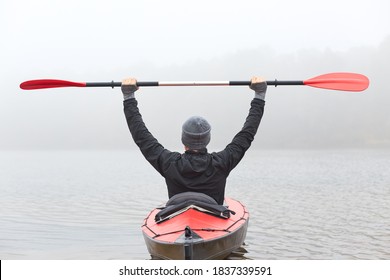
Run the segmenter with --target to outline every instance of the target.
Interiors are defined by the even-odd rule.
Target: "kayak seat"
[[[217,205],[217,202],[211,197],[203,193],[197,192],[184,192],[175,195],[172,197],[167,201],[166,206],[175,205],[191,200],[194,200],[200,202]]]
[[[173,197],[168,200],[165,207],[160,208],[161,210],[155,216],[155,221],[158,223],[168,220],[190,209],[194,209],[223,219],[227,219],[230,218],[230,214],[235,214],[235,212],[229,209],[223,205],[219,205],[214,199],[207,195],[202,193],[192,192],[185,192],[173,196]]]

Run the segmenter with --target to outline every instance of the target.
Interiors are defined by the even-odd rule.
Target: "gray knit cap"
[[[190,149],[195,150],[205,148],[209,144],[210,140],[210,135],[211,127],[209,123],[204,118],[197,116],[193,116],[188,119],[182,126],[182,143]]]

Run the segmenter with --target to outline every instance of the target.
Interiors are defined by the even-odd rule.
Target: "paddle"
[[[339,72],[341,73],[331,73],[318,76],[302,81],[279,81],[275,79],[274,81],[267,81],[267,84],[272,86],[293,85],[305,85],[325,89],[345,91],[362,91],[368,88],[369,82],[368,78],[363,75],[355,73]],[[20,88],[26,90],[66,87],[112,87],[112,88],[121,86],[121,82],[76,82],[52,79],[41,79],[39,80],[34,80],[26,81],[20,84]],[[250,81],[214,81],[206,82],[202,81],[182,82],[144,82],[140,81],[136,83],[140,87],[174,86],[246,86],[250,85]]]

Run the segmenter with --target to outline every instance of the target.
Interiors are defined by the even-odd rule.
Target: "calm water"
[[[140,228],[144,217],[150,209],[163,203],[167,196],[163,179],[144,160],[138,151],[47,151],[43,152],[0,152],[0,259],[149,259]],[[390,259],[390,151],[260,151],[250,150],[239,166],[232,172],[228,181],[227,194],[245,203],[250,211],[250,223],[246,241],[244,257],[254,259]]]

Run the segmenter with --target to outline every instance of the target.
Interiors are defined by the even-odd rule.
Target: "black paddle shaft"
[[[137,86],[142,87],[148,87],[171,86],[248,86],[252,83],[249,81],[234,81],[202,82],[195,82],[197,81],[191,82],[145,82],[139,81],[141,82],[137,82]],[[122,83],[118,82],[110,81],[112,82],[87,82],[85,87],[120,87]],[[280,81],[276,80],[271,81],[267,81],[267,85],[273,86],[294,85],[304,85],[304,81]]]

